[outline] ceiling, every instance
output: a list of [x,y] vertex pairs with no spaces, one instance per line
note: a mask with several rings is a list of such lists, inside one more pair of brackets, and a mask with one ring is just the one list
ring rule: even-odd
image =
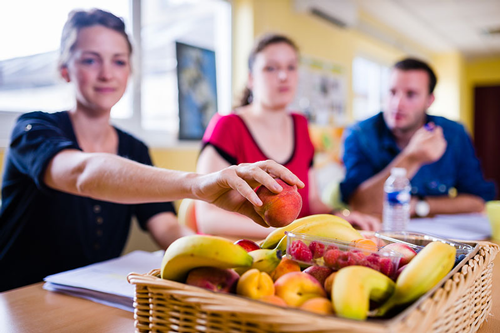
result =
[[[362,11],[377,20],[396,31],[410,40],[434,52],[442,52],[459,51],[467,58],[489,57],[500,56],[500,0],[296,0],[296,7],[304,6],[315,7],[343,22],[349,27],[359,29],[365,32],[371,32],[374,36],[374,30],[363,25],[359,18],[359,12]],[[497,33],[487,33],[496,29]],[[379,37],[383,38],[382,34],[378,33]]]

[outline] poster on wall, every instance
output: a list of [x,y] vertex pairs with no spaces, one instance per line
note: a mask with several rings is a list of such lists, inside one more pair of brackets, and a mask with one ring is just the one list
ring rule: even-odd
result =
[[343,126],[348,122],[346,106],[347,94],[345,73],[345,69],[341,66],[331,62],[307,57],[301,57],[299,68],[299,83],[295,99],[291,105],[293,109],[303,112],[308,118],[311,124],[322,126]]
[[216,112],[217,108],[216,67],[215,53],[214,51],[187,44],[176,42],[177,69],[178,85],[179,111],[179,140],[199,140],[202,138],[209,121]]

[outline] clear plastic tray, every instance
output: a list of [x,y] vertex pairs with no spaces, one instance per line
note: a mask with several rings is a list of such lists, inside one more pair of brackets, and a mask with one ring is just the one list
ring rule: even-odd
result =
[[413,248],[417,253],[431,242],[438,241],[448,244],[456,248],[456,257],[455,266],[468,256],[475,248],[470,245],[454,241],[433,235],[414,232],[406,231],[378,231],[380,232],[375,232],[373,241],[376,241],[378,246],[381,247],[391,243],[403,243]]
[[413,248],[418,252],[424,247],[431,242],[438,241],[448,244],[455,247],[457,252],[457,256],[462,255],[466,255],[472,251],[473,247],[467,244],[461,243],[440,237],[433,235],[414,232],[406,231],[379,231],[374,234],[380,248],[390,243],[403,243]]
[[392,278],[394,277],[398,269],[402,254],[393,251],[377,248],[375,243],[375,247],[372,251],[362,244],[354,242],[344,242],[336,239],[326,238],[291,232],[286,232],[287,236],[287,246],[286,257],[305,265],[325,266],[330,268],[335,271],[347,266],[358,265],[369,267],[374,269]]

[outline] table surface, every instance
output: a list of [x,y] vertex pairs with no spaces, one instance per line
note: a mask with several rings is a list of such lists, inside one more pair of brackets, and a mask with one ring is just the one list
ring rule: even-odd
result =
[[[42,288],[43,282],[32,285],[9,291],[0,294],[0,332],[8,332],[12,333],[21,332],[25,333],[30,332],[134,332],[134,324],[133,313],[74,297],[47,291]],[[495,258],[494,273],[492,314],[478,332],[483,333],[492,333],[500,331],[500,254]]]

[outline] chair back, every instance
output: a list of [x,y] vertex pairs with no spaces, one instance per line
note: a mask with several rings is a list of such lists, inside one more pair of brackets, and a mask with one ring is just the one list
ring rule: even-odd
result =
[[196,220],[195,207],[195,200],[191,199],[183,199],[179,207],[178,212],[178,223],[185,226],[197,233],[198,229]]

